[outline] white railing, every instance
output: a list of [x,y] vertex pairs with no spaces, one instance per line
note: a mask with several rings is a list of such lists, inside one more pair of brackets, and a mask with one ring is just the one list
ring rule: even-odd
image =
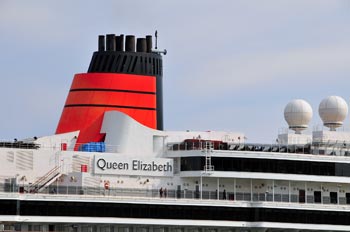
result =
[[5,197],[9,198],[18,196],[40,198],[48,198],[52,197],[65,199],[70,198],[99,199],[122,199],[155,200],[164,200],[175,201],[179,200],[193,202],[193,200],[212,201],[217,201],[217,204],[232,202],[253,203],[275,204],[296,205],[300,206],[305,205],[313,206],[317,208],[326,206],[333,207],[345,207],[350,209],[350,199],[339,195],[335,198],[331,198],[330,196],[323,196],[316,200],[313,195],[300,196],[296,194],[266,193],[251,192],[211,191],[197,191],[189,190],[163,189],[162,194],[159,189],[133,189],[111,188],[107,189],[103,188],[68,186],[55,186],[51,185],[43,189],[40,193],[34,192],[30,193],[25,191],[28,186],[20,185],[8,186],[0,185],[0,198]]
[[[285,145],[281,144],[258,144],[246,143],[224,144],[213,148],[213,150],[220,151],[229,151],[252,152],[275,153],[298,154],[316,155],[341,156],[350,156],[350,144],[342,142],[326,143],[304,144],[306,145],[298,144]],[[201,144],[195,144],[183,142],[181,143],[167,143],[167,151],[185,151],[198,150],[205,151],[206,147]]]

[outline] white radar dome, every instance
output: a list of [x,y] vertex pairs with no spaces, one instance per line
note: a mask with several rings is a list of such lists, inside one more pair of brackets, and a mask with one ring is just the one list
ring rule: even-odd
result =
[[290,129],[295,130],[296,134],[300,134],[302,130],[308,129],[308,125],[312,117],[313,113],[312,109],[309,103],[304,100],[300,99],[297,99],[293,100],[287,104],[284,110],[284,117],[289,126]]
[[325,126],[329,127],[331,131],[335,131],[336,128],[341,126],[348,113],[348,106],[345,100],[342,98],[338,96],[330,96],[324,99],[323,99],[319,106],[319,114],[323,122],[324,126]]

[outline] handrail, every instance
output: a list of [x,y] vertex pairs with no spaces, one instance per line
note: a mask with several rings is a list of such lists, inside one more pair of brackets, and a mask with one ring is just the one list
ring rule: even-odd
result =
[[[35,198],[42,198],[46,199],[50,198],[63,199],[67,199],[68,196],[72,199],[111,200],[124,200],[131,199],[138,200],[175,201],[187,201],[193,203],[193,199],[199,202],[217,202],[217,204],[248,204],[255,205],[259,204],[266,205],[283,205],[287,207],[314,208],[320,209],[325,208],[340,208],[350,210],[350,205],[347,201],[346,197],[338,197],[337,203],[333,203],[324,201],[318,203],[305,201],[300,203],[298,199],[298,194],[292,194],[287,198],[282,199],[288,199],[287,201],[281,200],[276,200],[279,194],[274,194],[275,197],[272,197],[273,194],[244,192],[233,192],[227,191],[226,194],[227,198],[225,200],[223,191],[220,191],[218,196],[216,191],[203,191],[201,195],[198,191],[192,190],[179,190],[173,189],[167,190],[167,195],[162,197],[161,197],[158,189],[129,189],[115,188],[107,189],[100,187],[95,188],[91,187],[63,186],[49,186],[44,192],[38,193],[34,192],[30,193],[6,192],[0,192],[0,197],[6,197]],[[261,194],[263,197],[256,198],[254,194]],[[324,196],[323,199],[327,198],[329,196]],[[290,195],[288,194],[281,194],[284,195]]]
[[[28,190],[31,191],[33,187],[36,187],[38,191],[41,187],[44,187],[42,186],[39,187],[39,186],[41,183],[46,181],[46,180],[50,181],[55,175],[59,174],[59,171],[57,170],[60,170],[61,166],[56,166],[43,176],[40,178],[35,182],[28,187]],[[54,174],[53,175],[53,176],[50,175]]]
[[[290,144],[286,145],[280,144],[266,144],[244,143],[221,143],[220,145],[213,148],[213,150],[220,151],[242,151],[273,153],[299,154],[314,155],[339,156],[350,156],[350,145],[344,144],[340,145],[317,143],[309,144]],[[200,145],[202,143],[196,144],[184,142],[177,142],[173,143],[167,143],[167,151],[174,151],[205,150],[206,148]]]

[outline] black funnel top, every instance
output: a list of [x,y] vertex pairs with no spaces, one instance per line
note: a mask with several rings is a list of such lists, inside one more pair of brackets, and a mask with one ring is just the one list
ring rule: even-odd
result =
[[157,129],[162,130],[163,128],[163,120],[162,73],[162,57],[160,53],[152,52],[152,36],[147,35],[145,38],[137,38],[135,43],[135,35],[126,35],[124,40],[124,35],[107,34],[106,36],[100,34],[98,41],[98,51],[94,52],[89,66],[88,73],[118,73],[151,76],[156,76],[157,114]]
[[[96,72],[107,73],[125,73],[143,75],[162,76],[162,56],[158,53],[152,52],[152,36],[148,36],[145,38],[137,38],[137,44],[135,42],[135,35],[129,35],[125,36],[125,45],[124,42],[124,35],[116,36],[113,34],[109,34],[105,36],[101,35],[99,36],[98,51],[94,52],[88,71],[90,73]],[[137,45],[137,51],[135,53],[135,45]]]

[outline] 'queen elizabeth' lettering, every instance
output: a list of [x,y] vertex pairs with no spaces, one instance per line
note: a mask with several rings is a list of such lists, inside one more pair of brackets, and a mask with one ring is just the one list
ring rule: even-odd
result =
[[137,175],[160,176],[173,176],[173,159],[167,159],[157,158],[145,160],[136,158],[132,159],[123,159],[119,157],[116,157],[112,155],[95,155],[94,170],[95,174],[105,174],[128,175]]

